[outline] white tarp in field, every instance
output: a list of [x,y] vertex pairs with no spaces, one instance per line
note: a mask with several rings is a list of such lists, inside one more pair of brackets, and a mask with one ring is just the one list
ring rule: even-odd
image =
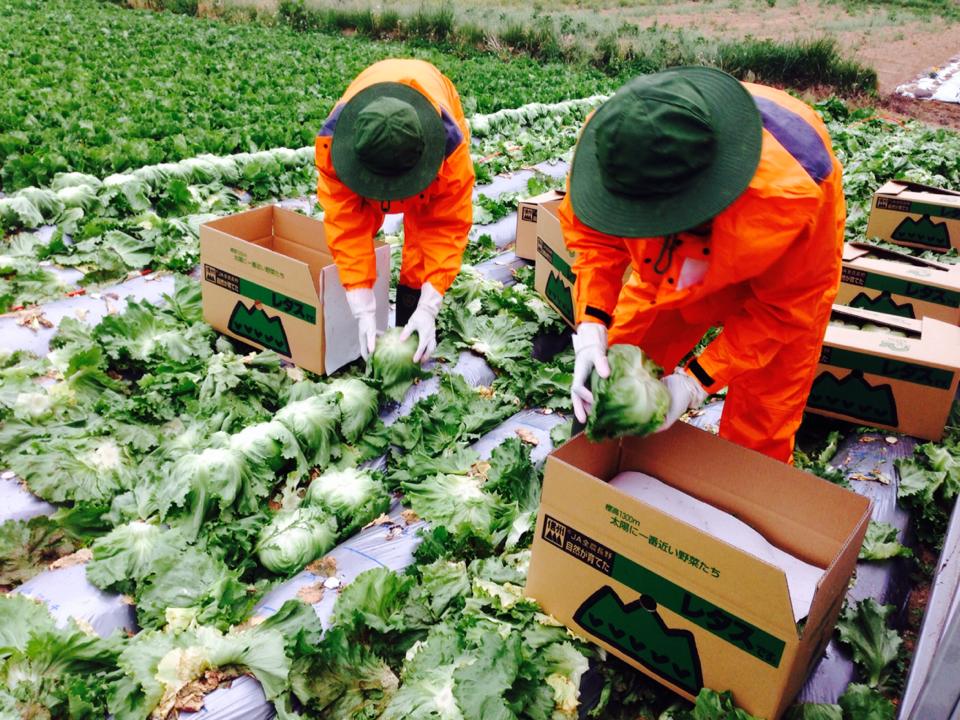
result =
[[709,534],[741,550],[783,570],[786,577],[796,622],[808,615],[817,585],[825,570],[804,562],[774,546],[755,529],[729,514],[676,489],[651,476],[638,472],[624,472],[611,479],[610,485],[669,515]]
[[910,98],[932,100],[951,103],[960,103],[960,54],[952,59],[942,67],[933,68],[923,73],[912,81],[897,87],[896,93]]

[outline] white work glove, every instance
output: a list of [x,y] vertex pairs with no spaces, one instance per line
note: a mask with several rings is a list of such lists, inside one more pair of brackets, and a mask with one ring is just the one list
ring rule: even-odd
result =
[[358,323],[360,352],[363,359],[367,360],[374,350],[377,332],[376,314],[377,308],[376,298],[372,288],[359,288],[346,291],[346,298],[351,311]]
[[572,338],[575,351],[575,362],[571,392],[571,398],[576,418],[580,423],[585,423],[593,401],[592,394],[585,384],[591,376],[592,369],[596,369],[599,376],[605,378],[609,376],[610,370],[606,354],[607,350],[607,328],[603,324],[595,322],[581,322]]
[[441,307],[443,297],[429,282],[425,282],[421,288],[420,298],[417,307],[404,327],[400,337],[401,342],[408,339],[415,331],[418,335],[418,346],[413,358],[414,362],[420,363],[428,360],[436,348],[436,319]]
[[701,407],[708,395],[697,379],[681,367],[677,367],[672,374],[661,379],[670,394],[670,406],[663,424],[654,432],[660,432],[670,428],[685,412]]

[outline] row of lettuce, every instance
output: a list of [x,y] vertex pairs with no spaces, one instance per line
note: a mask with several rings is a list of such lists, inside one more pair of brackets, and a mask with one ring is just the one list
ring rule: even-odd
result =
[[[139,302],[91,327],[70,318],[63,320],[46,358],[11,352],[0,363],[0,465],[11,468],[35,494],[59,506],[54,516],[0,525],[0,583],[12,589],[57,557],[87,546],[86,578],[98,588],[126,595],[135,606],[140,633],[99,638],[76,623],[59,630],[39,604],[15,595],[2,598],[0,669],[8,690],[0,699],[12,713],[47,707],[53,716],[143,718],[198,706],[205,693],[237,675],[254,674],[281,717],[385,718],[576,718],[580,682],[591,663],[600,677],[603,717],[687,717],[671,696],[568,633],[521,595],[541,479],[524,440],[510,437],[483,460],[468,445],[523,408],[566,411],[572,361],[568,350],[548,362],[531,359],[533,338],[561,331],[560,319],[530,290],[528,269],[508,288],[466,267],[439,316],[443,335],[436,389],[387,427],[378,414],[388,395],[397,398],[416,378],[377,360],[368,376],[354,371],[324,382],[282,365],[272,353],[242,354],[202,322],[197,284],[183,279],[161,307]],[[333,545],[381,515],[394,493],[427,525],[412,568],[401,574],[381,569],[359,575],[337,598],[331,629],[324,635],[312,607],[293,599],[268,618],[250,616],[263,594],[319,559],[315,572],[324,574],[322,557]],[[848,607],[840,631],[862,672],[863,683],[851,686],[839,705],[817,708],[838,718],[893,717],[893,706],[879,691],[896,692],[896,669],[905,652],[887,620],[891,610],[869,600]],[[458,373],[444,371],[462,350],[482,355],[497,375],[489,387],[473,387]],[[704,692],[695,718],[743,717],[727,697]],[[876,531],[868,544],[880,558],[902,552],[892,538]],[[385,454],[386,466],[376,473],[363,464]],[[954,437],[945,455],[960,468]],[[570,429],[563,423],[554,437],[558,443]]]
[[[198,226],[207,220],[272,199],[308,197],[316,184],[312,147],[293,150],[284,148],[222,157],[202,156],[101,178],[78,173],[58,174],[48,188],[27,188],[0,199],[0,227],[6,234],[0,245],[0,313],[57,298],[79,286],[88,289],[145,269],[185,272],[198,263]],[[874,116],[868,111],[853,111],[833,99],[817,105],[828,121],[836,152],[844,165],[844,181],[849,213],[848,239],[863,239],[872,193],[885,181],[898,176],[942,187],[960,187],[960,169],[948,159],[960,152],[958,134],[914,123],[898,124]],[[572,149],[585,115],[603,99],[602,95],[550,105],[536,103],[470,118],[475,136],[474,156],[479,184],[489,183],[495,175],[566,155]],[[525,192],[478,198],[474,211],[477,225],[495,222],[510,213],[520,195],[531,195],[559,183],[553,179],[536,178]],[[54,271],[50,265],[76,270],[75,280]],[[485,258],[476,251],[468,259],[474,263]],[[43,226],[52,226],[52,232],[36,232]]]
[[[310,197],[316,186],[316,175],[312,146],[293,150],[285,148],[220,157],[205,156],[140,168],[131,172],[101,178],[81,173],[59,173],[48,188],[26,188],[0,199],[0,228],[6,235],[0,243],[0,313],[61,297],[79,286],[85,289],[117,280],[146,268],[185,272],[197,264],[199,252],[199,225],[215,217],[236,212],[272,199]],[[474,158],[479,184],[488,184],[495,174],[512,171],[558,157],[569,150],[586,113],[602,98],[595,97],[550,105],[534,104],[470,118],[475,129]],[[519,196],[532,195],[559,184],[556,180],[537,174],[523,192],[506,193],[494,198],[481,194],[474,207],[475,224],[480,226],[500,220],[512,211]],[[475,262],[483,259],[493,248],[476,243],[467,260]],[[67,278],[50,266],[75,270],[76,278]],[[320,211],[307,202],[307,212]]]

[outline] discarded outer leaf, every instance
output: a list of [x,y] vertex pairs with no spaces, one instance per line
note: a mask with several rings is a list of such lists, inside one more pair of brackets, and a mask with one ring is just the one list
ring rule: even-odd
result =
[[491,468],[491,463],[487,461],[479,461],[472,466],[470,470],[470,475],[478,477],[485,481]]
[[416,523],[420,521],[420,519],[416,512],[410,509],[406,509],[401,512],[401,516],[404,521],[406,525],[411,525]]
[[337,559],[331,556],[325,556],[317,560],[307,566],[307,571],[319,576],[332,576],[336,574],[337,570]]
[[890,485],[890,478],[882,473],[872,471],[868,473],[853,472],[849,474],[849,479],[867,482],[878,482],[885,485]]
[[182,688],[177,695],[172,708],[163,717],[174,711],[200,713],[204,708],[204,700],[206,696],[225,683],[240,676],[241,672],[235,669],[231,669],[226,671],[218,669],[210,669],[204,672],[203,676],[189,683]]
[[494,391],[492,387],[484,386],[479,386],[476,390],[478,395],[485,398],[492,398],[494,394]]
[[323,599],[325,592],[324,581],[317,581],[317,582],[301,587],[296,594],[297,598],[308,604],[315,604],[319,602]]
[[44,311],[40,310],[23,311],[19,316],[17,323],[19,326],[26,327],[36,333],[41,327],[49,329],[55,327],[53,323],[45,317]]
[[93,554],[91,548],[83,548],[71,554],[58,559],[50,564],[49,569],[52,570],[62,569],[84,564],[92,560]]
[[362,528],[367,529],[371,527],[375,527],[379,526],[392,524],[393,520],[386,514],[382,514]]
[[524,442],[532,446],[537,446],[539,443],[539,439],[534,432],[526,428],[518,428],[515,432],[518,437]]

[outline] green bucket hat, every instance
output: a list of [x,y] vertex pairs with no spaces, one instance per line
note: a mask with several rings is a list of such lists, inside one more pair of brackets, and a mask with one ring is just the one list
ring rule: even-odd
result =
[[654,237],[683,231],[702,224],[729,206],[747,187],[759,164],[762,136],[761,117],[753,99],[740,82],[723,71],[704,67],[680,67],[638,77],[626,84],[595,112],[582,132],[571,167],[570,188],[572,206],[578,218],[588,226],[603,233],[626,237]]
[[405,199],[421,192],[436,178],[445,154],[446,136],[441,117],[434,105],[421,93],[412,87],[397,82],[383,82],[371,86],[359,92],[344,105],[337,122],[332,141],[331,158],[337,177],[351,190],[364,197],[386,201]]

